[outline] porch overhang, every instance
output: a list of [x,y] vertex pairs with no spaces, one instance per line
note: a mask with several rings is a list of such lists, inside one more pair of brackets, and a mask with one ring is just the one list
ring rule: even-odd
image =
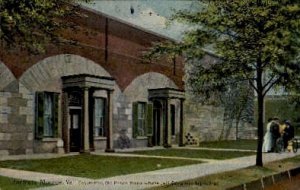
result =
[[171,99],[185,99],[185,92],[182,90],[180,90],[172,88],[157,88],[155,89],[148,89],[148,95],[149,99],[151,99],[166,98]]
[[[80,129],[81,137],[81,142],[79,148],[81,153],[89,153],[91,150],[91,142],[90,137],[93,132],[90,127],[93,127],[93,120],[91,120],[91,115],[93,115],[93,105],[89,105],[93,103],[93,95],[96,91],[100,90],[106,92],[106,108],[105,106],[106,114],[106,123],[105,121],[106,129],[106,151],[113,152],[112,130],[113,112],[113,96],[115,85],[115,80],[110,77],[99,76],[86,74],[78,74],[76,75],[62,76],[62,81],[64,97],[63,102],[66,102],[63,115],[65,116],[64,127],[64,133],[66,144],[66,152],[70,152],[70,140],[71,136],[69,131],[69,127],[71,123],[69,115],[69,106],[68,108],[69,93],[72,93],[74,91],[79,91],[81,98],[82,102],[81,109],[81,131]],[[92,145],[93,147],[93,140]]]
[[93,75],[85,74],[77,74],[79,75],[75,75],[63,76],[62,79],[63,85],[63,89],[71,88],[75,87],[84,88],[106,89],[107,90],[114,90],[115,85],[115,81],[114,78],[110,77],[106,77]]

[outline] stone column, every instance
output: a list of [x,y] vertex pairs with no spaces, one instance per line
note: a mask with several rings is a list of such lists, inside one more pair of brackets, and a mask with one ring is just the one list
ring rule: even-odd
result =
[[170,122],[170,112],[169,114],[170,110],[169,100],[167,97],[165,100],[165,114],[164,121],[165,119],[164,126],[164,141],[163,145],[166,149],[167,148],[171,147],[170,142],[169,136]]
[[184,133],[183,128],[184,119],[183,114],[183,110],[184,112],[183,107],[184,99],[180,99],[180,119],[179,134],[179,146],[184,146],[183,138],[184,134],[182,133]]
[[112,126],[113,122],[113,90],[107,90],[107,116],[109,116],[105,118],[107,118],[106,126],[107,140],[106,144],[106,148],[105,152],[114,152],[113,145],[113,124]]
[[167,107],[168,106],[168,128],[167,132],[168,131],[167,141],[168,147],[171,147],[172,145],[172,128],[171,113],[171,107],[170,98],[168,101]]
[[64,149],[66,153],[69,153],[70,151],[70,142],[69,125],[69,118],[68,99],[68,93],[65,91],[63,91],[62,100],[63,109],[62,124],[62,137],[64,144]]
[[83,117],[82,133],[82,140],[81,153],[88,153],[90,152],[89,135],[89,89],[87,88],[83,88]]

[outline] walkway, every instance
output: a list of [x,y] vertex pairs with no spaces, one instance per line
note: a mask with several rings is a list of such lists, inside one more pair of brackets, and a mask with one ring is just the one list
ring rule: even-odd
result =
[[[15,170],[0,168],[0,175],[26,180],[49,182],[60,185],[39,189],[60,190],[68,189],[73,190],[80,190],[84,189],[91,190],[124,190],[128,189],[132,190],[137,189],[142,189],[171,183],[190,179],[221,172],[234,170],[247,167],[255,164],[255,156],[244,157],[221,161],[215,161],[207,163],[171,168],[147,172],[118,176],[96,180],[84,178],[66,176],[33,172]],[[273,153],[263,154],[264,163],[295,156],[296,155],[300,155],[300,152],[295,153],[280,153],[282,154]]]

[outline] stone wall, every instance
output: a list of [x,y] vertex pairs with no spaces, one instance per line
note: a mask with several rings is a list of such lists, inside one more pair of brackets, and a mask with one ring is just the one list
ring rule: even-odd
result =
[[[0,109],[0,154],[6,155],[9,154],[24,154],[33,153],[33,143],[34,115],[34,111],[33,102],[34,98],[33,94],[26,92],[20,86],[20,92],[18,92],[18,85],[13,87],[7,87],[5,92],[0,92],[0,100],[1,104]],[[9,88],[11,92],[8,91]]]
[[[185,85],[186,97],[187,99],[185,103],[185,123],[186,135],[189,134],[199,141],[231,140],[239,138],[244,139],[252,139],[257,137],[254,119],[254,103],[253,99],[254,95],[253,90],[248,88],[248,83],[245,82],[233,85],[225,92],[210,92],[207,98],[205,94],[199,95],[197,84],[193,84],[193,78],[199,75],[197,66],[202,65],[206,67],[216,64],[219,61],[218,58],[211,54],[207,54],[199,61],[191,62],[185,65],[185,69],[186,73],[185,78]],[[236,123],[235,117],[240,116],[237,130]]]
[[185,103],[184,111],[185,123],[185,136],[189,133],[195,138],[199,141],[206,141],[217,140],[220,136],[222,132],[223,124],[223,120],[224,112],[223,108],[210,106],[203,106],[187,100]]
[[[133,102],[138,102],[136,101],[145,102],[149,102],[148,97],[148,89],[161,88],[174,88],[178,89],[178,88],[173,81],[164,75],[159,73],[154,72],[150,72],[139,76],[135,78],[125,90],[121,93],[117,99],[115,108],[114,113],[114,146],[119,148],[120,140],[120,136],[123,132],[130,140],[130,147],[143,147],[147,146],[148,139],[143,137],[137,139],[133,139],[132,134],[133,134],[132,125],[133,127],[132,120],[132,106]],[[179,116],[177,119],[177,126],[179,126]]]
[[[175,65],[170,64],[171,60],[163,59],[150,63],[145,63],[140,56],[142,51],[151,46],[152,42],[157,41],[168,40],[166,38],[133,26],[116,19],[108,18],[100,13],[92,12],[88,10],[81,10],[87,16],[73,21],[77,24],[75,33],[73,29],[65,29],[62,36],[66,41],[73,40],[77,40],[76,46],[72,43],[51,44],[47,44],[47,49],[44,54],[33,55],[23,51],[18,48],[9,50],[0,44],[0,60],[5,63],[0,62],[0,91],[5,93],[1,95],[0,104],[0,130],[4,130],[5,126],[9,123],[10,115],[15,114],[15,118],[21,121],[30,128],[27,139],[31,139],[31,147],[26,147],[25,152],[40,152],[51,151],[55,146],[56,139],[50,139],[39,142],[33,140],[34,118],[34,94],[38,91],[45,91],[56,92],[62,94],[62,89],[61,76],[77,74],[87,74],[113,77],[117,84],[113,95],[114,101],[113,116],[114,140],[116,141],[119,137],[121,132],[125,130],[128,137],[132,139],[132,101],[148,101],[147,92],[147,87],[155,88],[160,87],[174,87],[183,88],[182,78],[183,74],[182,60],[177,57]],[[3,150],[8,150],[1,139],[11,139],[13,135],[4,133],[0,135],[1,146],[5,146]],[[8,91],[11,99],[6,97]],[[108,26],[107,31],[105,31],[105,26]],[[32,148],[32,144],[34,144],[35,149]],[[4,89],[10,85],[9,89]],[[14,88],[13,92],[9,90]],[[15,104],[9,106],[6,104]],[[22,90],[26,90],[23,94]],[[62,98],[60,95],[60,102]]]
[[205,141],[228,140],[234,140],[238,137],[240,139],[255,139],[257,136],[257,130],[253,123],[245,122],[241,120],[239,123],[238,134],[236,132],[235,120],[233,120],[231,125],[226,125],[224,122],[224,108],[220,107],[210,106],[206,106],[199,104],[195,102],[191,102],[190,103],[188,99],[185,104],[185,110],[184,114],[185,118],[185,136],[189,134],[194,137],[197,142]]
[[[61,129],[62,123],[59,124],[59,138],[43,139],[38,141],[34,139],[34,107],[35,93],[38,91],[45,91],[56,92],[62,94],[62,89],[61,76],[80,74],[89,74],[99,76],[104,76],[111,77],[109,73],[102,67],[92,61],[77,55],[63,54],[46,58],[30,68],[22,75],[18,81],[14,79],[4,90],[1,96],[1,111],[0,120],[1,124],[9,125],[9,134],[2,125],[0,130],[4,130],[0,136],[5,143],[1,144],[6,144],[13,143],[13,145],[1,148],[3,154],[10,154],[54,152],[56,148],[56,143],[61,137]],[[160,73],[151,72],[139,76],[122,92],[116,84],[113,96],[113,138],[115,147],[120,147],[119,140],[121,134],[126,135],[130,140],[130,146],[133,147],[147,146],[147,138],[132,139],[132,103],[137,101],[148,102],[148,89],[155,88],[178,88],[172,80]],[[105,148],[105,139],[97,139],[95,143],[96,148]],[[176,122],[179,123],[179,110],[178,112],[179,103],[175,101],[177,112]],[[17,131],[23,134],[23,138],[17,137]],[[2,75],[1,78],[10,78],[10,75]],[[11,140],[17,138],[21,139],[17,141]],[[17,150],[9,149],[11,147]]]

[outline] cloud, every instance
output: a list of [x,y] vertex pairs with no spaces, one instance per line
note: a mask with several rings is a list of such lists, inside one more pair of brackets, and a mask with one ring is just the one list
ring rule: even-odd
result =
[[[173,23],[168,27],[166,27],[167,21],[167,16],[171,16],[171,7],[174,7],[167,1],[146,1],[148,0],[142,1],[112,1],[102,0],[100,1],[96,1],[92,4],[83,4],[86,6],[104,13],[118,18],[127,22],[131,23],[151,31],[165,35],[175,39],[179,39],[184,28],[184,25],[177,23]],[[185,1],[178,1],[176,6],[179,7],[184,4]],[[132,10],[131,12],[132,7],[134,10],[132,14]],[[157,3],[161,3],[158,7]]]
[[139,12],[135,12],[133,15],[128,17],[128,21],[139,25],[141,26],[145,26],[147,28],[155,28],[159,27],[161,28],[165,28],[166,26],[167,19],[165,17],[161,16],[152,9],[150,7]]

